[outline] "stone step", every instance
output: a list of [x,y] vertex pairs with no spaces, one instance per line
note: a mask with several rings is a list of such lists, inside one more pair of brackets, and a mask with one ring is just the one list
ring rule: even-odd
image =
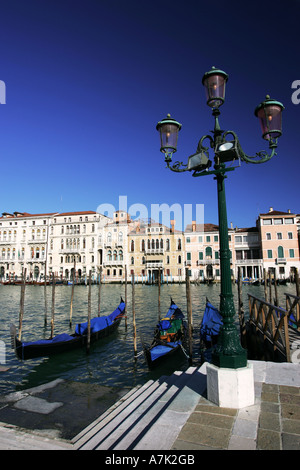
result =
[[131,394],[130,392],[111,407],[88,427],[72,440],[78,450],[84,445],[84,449],[93,448],[93,444],[95,441],[97,434],[105,427],[109,426],[110,422],[115,420],[119,416],[123,416],[130,413],[133,409],[137,407],[161,385],[159,381],[150,380],[142,386],[137,388]]
[[151,381],[129,394],[112,407],[103,415],[73,440],[76,449],[131,449],[135,446],[165,412],[180,392],[187,384],[196,370],[196,368],[190,368],[184,372],[177,372],[168,377],[163,377],[156,381],[151,383]]

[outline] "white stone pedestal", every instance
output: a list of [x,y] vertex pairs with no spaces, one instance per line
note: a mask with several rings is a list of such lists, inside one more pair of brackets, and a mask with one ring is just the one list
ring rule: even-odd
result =
[[253,365],[248,363],[246,367],[236,369],[220,368],[211,364],[207,364],[206,370],[207,372],[207,399],[221,407],[232,408],[238,409],[253,405],[255,401]]

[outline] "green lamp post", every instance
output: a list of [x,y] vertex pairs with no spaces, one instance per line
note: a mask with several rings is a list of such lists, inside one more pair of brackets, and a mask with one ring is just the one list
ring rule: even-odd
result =
[[[177,152],[177,143],[178,133],[182,126],[168,115],[166,119],[161,120],[156,127],[160,134],[161,145],[160,149],[165,155],[165,161],[169,169],[175,172],[193,171],[192,176],[196,177],[208,175],[214,175],[217,182],[220,252],[221,287],[219,311],[223,318],[223,327],[219,336],[218,343],[212,358],[212,364],[218,367],[237,369],[247,366],[247,351],[241,347],[238,331],[235,325],[235,310],[232,291],[230,261],[230,254],[228,236],[228,229],[225,188],[226,173],[234,170],[236,166],[240,166],[241,161],[248,163],[264,163],[276,155],[277,141],[282,132],[281,121],[283,106],[280,102],[272,99],[267,95],[266,99],[255,109],[255,114],[259,119],[262,131],[262,137],[269,142],[270,153],[263,151],[256,153],[254,157],[244,154],[235,131],[222,131],[219,124],[220,106],[225,102],[225,88],[229,76],[221,70],[212,67],[210,71],[204,74],[202,81],[205,88],[207,103],[211,108],[215,121],[215,125],[211,135],[204,135],[199,141],[196,153],[188,157],[187,165],[177,161],[171,166],[173,153]],[[209,158],[209,148],[203,145],[205,138],[209,140],[210,147],[214,153],[213,162]],[[230,166],[225,165],[230,161]]]

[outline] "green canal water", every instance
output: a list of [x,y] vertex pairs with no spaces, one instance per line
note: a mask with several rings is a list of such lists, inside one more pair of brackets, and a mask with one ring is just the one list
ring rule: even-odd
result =
[[[169,375],[176,370],[184,370],[190,365],[186,357],[181,351],[169,364],[164,365],[149,372],[143,353],[134,358],[132,312],[132,285],[128,285],[128,309],[127,330],[123,319],[118,330],[113,335],[92,345],[90,354],[86,354],[85,350],[77,350],[49,358],[40,358],[20,362],[11,348],[10,324],[14,323],[18,329],[21,287],[0,285],[0,344],[5,353],[5,360],[0,365],[9,370],[0,372],[0,395],[36,386],[60,378],[73,381],[118,387],[133,387],[164,375]],[[47,287],[48,325],[44,326],[45,303],[43,286],[26,286],[22,338],[26,342],[50,337],[50,326],[52,286]],[[87,321],[88,286],[76,286],[74,290],[73,311],[73,327],[69,328],[69,320],[71,293],[71,286],[55,286],[55,322],[54,335],[64,332],[73,333],[76,323]],[[135,305],[137,332],[137,343],[138,353],[143,352],[139,335],[143,336],[145,342],[150,342],[153,331],[158,319],[158,286],[135,285]],[[206,296],[214,305],[219,306],[220,285],[191,285],[192,310],[194,330],[193,335],[193,365],[200,365],[199,342],[199,329],[205,306]],[[186,316],[186,291],[185,284],[163,284],[161,288],[161,317],[167,313],[171,297]],[[101,294],[101,314],[105,315],[110,313],[118,306],[121,296],[125,297],[125,285],[102,285]],[[242,291],[246,320],[248,305],[248,293],[264,299],[264,290],[262,286],[244,286]],[[285,306],[285,292],[295,294],[295,284],[289,284],[285,286],[278,286],[280,305]],[[97,315],[98,297],[98,285],[92,285],[92,317]],[[237,307],[237,286],[233,285],[233,290],[236,307]]]

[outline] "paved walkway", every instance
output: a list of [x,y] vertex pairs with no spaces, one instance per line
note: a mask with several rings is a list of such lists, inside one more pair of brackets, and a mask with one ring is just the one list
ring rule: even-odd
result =
[[207,400],[205,396],[201,397],[198,404],[182,429],[171,449],[183,450],[214,450],[218,449],[239,450],[300,450],[300,365],[288,363],[278,363],[254,361],[248,361],[253,363],[254,369],[255,391],[255,404],[249,407],[238,410],[218,407]]
[[[92,388],[86,384],[76,384],[58,380],[30,390],[19,392],[0,398],[0,449],[36,449],[63,448],[68,449],[87,448],[151,450],[184,450],[188,451],[225,449],[234,450],[300,450],[300,364],[249,361],[253,363],[256,401],[254,405],[238,410],[217,407],[206,399],[206,363],[200,368],[166,378],[132,391],[122,398],[112,394],[113,390],[106,390],[102,387]],[[81,432],[76,437],[76,412],[78,416],[86,416],[80,425]],[[119,436],[114,445],[113,433],[108,431],[108,424]],[[126,441],[131,432],[134,436],[134,441]],[[104,401],[98,410],[99,400],[101,396]],[[142,426],[149,415],[148,426]],[[145,398],[141,399],[142,394],[147,395],[148,403]],[[141,403],[136,406],[138,399]],[[70,434],[76,438],[71,439]],[[122,421],[118,422],[122,415]]]

